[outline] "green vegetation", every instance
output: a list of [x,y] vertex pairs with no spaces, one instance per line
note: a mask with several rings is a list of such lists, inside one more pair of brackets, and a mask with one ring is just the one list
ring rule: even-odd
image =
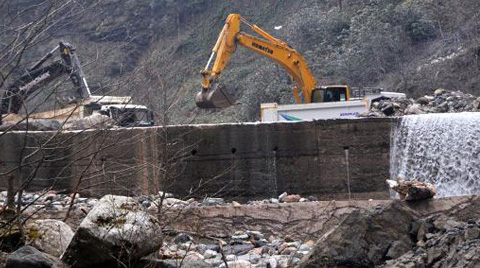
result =
[[[256,120],[259,115],[259,105],[263,102],[293,103],[290,80],[285,72],[273,63],[240,47],[220,79],[243,105],[220,111],[200,111],[195,108],[193,97],[200,88],[201,78],[199,73],[205,64],[226,16],[230,13],[239,13],[275,36],[286,41],[304,55],[320,84],[347,83],[353,86],[379,86],[391,91],[399,91],[417,97],[440,87],[480,94],[480,2],[476,0],[452,1],[430,0],[317,0],[287,1],[188,0],[182,1],[152,0],[148,1],[101,1],[92,12],[56,34],[53,39],[63,38],[78,46],[82,62],[90,62],[86,69],[92,88],[101,92],[134,95],[136,102],[152,106],[156,112],[161,113],[163,90],[168,91],[168,97],[175,105],[169,111],[169,123],[193,123]],[[275,30],[273,26],[281,26],[281,30]],[[48,40],[52,44],[58,40]]]

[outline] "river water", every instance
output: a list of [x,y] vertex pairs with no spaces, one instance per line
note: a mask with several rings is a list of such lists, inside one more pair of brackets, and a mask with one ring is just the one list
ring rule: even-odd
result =
[[437,188],[437,197],[443,197],[476,194],[480,194],[480,113],[445,113],[439,114],[409,115],[402,118],[392,130],[392,142],[390,158],[390,169],[391,179],[395,180],[400,177],[410,180],[417,180],[435,184]]

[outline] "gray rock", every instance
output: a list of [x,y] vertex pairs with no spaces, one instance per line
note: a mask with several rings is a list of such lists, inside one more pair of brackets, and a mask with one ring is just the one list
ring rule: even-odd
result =
[[277,268],[278,264],[276,258],[272,257],[268,259],[268,263],[270,268]]
[[310,251],[311,249],[311,247],[305,244],[303,244],[297,249],[300,251]]
[[257,240],[263,239],[264,237],[264,236],[261,232],[257,231],[247,231],[247,235],[248,235],[254,239]]
[[255,240],[251,242],[253,243],[255,247],[262,247],[268,244],[268,241],[265,239],[261,239],[259,240]]
[[202,202],[203,205],[209,206],[220,205],[224,205],[225,203],[224,199],[222,198],[205,198]]
[[183,260],[180,259],[176,260],[163,260],[155,258],[148,256],[149,257],[144,257],[139,261],[135,267],[142,268],[181,268],[211,268],[212,266],[211,264],[203,260],[197,260],[193,261]]
[[228,261],[227,263],[227,267],[224,263],[221,265],[220,264],[220,268],[227,268],[225,267],[232,268],[251,268],[252,266],[253,265],[249,262],[245,260],[236,260],[232,261]]
[[208,250],[212,250],[216,252],[219,252],[219,246],[214,244],[198,244],[197,247],[197,251],[202,254],[203,254]]
[[43,253],[31,246],[24,246],[19,249],[11,254],[7,259],[6,263],[5,268],[61,268],[65,267],[59,260],[49,254]]
[[468,225],[465,231],[465,239],[468,240],[478,239],[480,236],[480,229],[475,225],[477,224],[468,224]]
[[395,259],[401,256],[407,252],[411,250],[411,243],[406,243],[402,241],[396,241],[394,242],[393,242],[388,251],[386,255],[386,257],[393,259]]
[[421,97],[417,99],[417,103],[422,104],[420,105],[425,105],[429,104],[429,100],[425,97]]
[[434,91],[434,95],[437,96],[441,95],[447,91],[444,89],[438,89]]
[[26,239],[26,243],[44,252],[59,258],[64,251],[65,251],[71,240],[74,234],[70,227],[62,221],[49,219],[43,220],[36,220],[28,224],[25,229]]
[[271,198],[269,201],[270,203],[274,204],[278,204],[281,202],[279,200],[275,198]]
[[161,226],[156,218],[139,210],[140,205],[132,198],[121,196],[107,195],[102,198],[81,223],[61,259],[73,268],[81,267],[106,266],[118,263],[118,260],[123,261],[134,261],[159,249],[162,243],[162,237]]
[[204,258],[208,259],[215,258],[217,256],[217,252],[213,250],[209,250],[209,249],[205,251],[203,255],[204,257]]
[[193,239],[190,235],[183,233],[179,233],[181,234],[176,235],[174,239],[174,243],[179,244],[186,243],[190,241],[193,241]]
[[247,253],[252,249],[254,248],[253,244],[249,243],[245,243],[243,244],[229,245],[224,247],[223,249],[225,254],[243,255]]
[[233,235],[231,238],[234,240],[246,240],[250,237],[249,236],[248,234],[242,234],[238,235]]
[[256,254],[247,254],[243,255],[237,256],[237,260],[244,260],[250,262],[252,264],[256,264],[260,261],[261,257],[260,255]]
[[318,240],[311,252],[305,257],[299,265],[299,268],[314,267],[340,267],[344,266],[351,267],[371,267],[380,264],[384,261],[384,256],[392,243],[399,240],[404,241],[410,241],[409,234],[411,223],[417,219],[418,215],[415,211],[411,210],[405,203],[398,201],[382,207],[378,210],[365,210],[361,209],[354,211],[343,219],[337,226],[333,228]]

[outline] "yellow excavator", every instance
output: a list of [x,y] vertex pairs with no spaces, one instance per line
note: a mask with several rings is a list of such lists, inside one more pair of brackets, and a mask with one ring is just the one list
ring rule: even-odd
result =
[[[317,87],[317,82],[305,60],[296,50],[292,48],[285,42],[274,37],[263,30],[256,25],[250,23],[238,14],[230,14],[226,20],[225,24],[212,51],[211,55],[205,67],[201,72],[203,77],[202,90],[196,95],[195,100],[198,107],[203,108],[225,108],[237,103],[218,82],[219,77],[238,45],[243,46],[269,58],[281,65],[288,73],[294,81],[293,94],[297,104],[301,104],[303,99],[304,103],[311,103],[341,101],[348,101],[350,98],[350,88],[345,85],[338,85]],[[251,35],[241,31],[242,22],[263,38]],[[212,68],[209,69],[212,61],[215,56],[215,61]],[[302,96],[298,93],[300,88]]]

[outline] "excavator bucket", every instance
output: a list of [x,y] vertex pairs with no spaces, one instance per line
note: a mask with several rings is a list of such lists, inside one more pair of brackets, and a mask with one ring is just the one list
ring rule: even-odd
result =
[[219,84],[215,84],[207,90],[204,89],[196,95],[195,99],[197,107],[206,109],[207,108],[226,108],[237,103],[233,98],[227,91],[223,85]]

